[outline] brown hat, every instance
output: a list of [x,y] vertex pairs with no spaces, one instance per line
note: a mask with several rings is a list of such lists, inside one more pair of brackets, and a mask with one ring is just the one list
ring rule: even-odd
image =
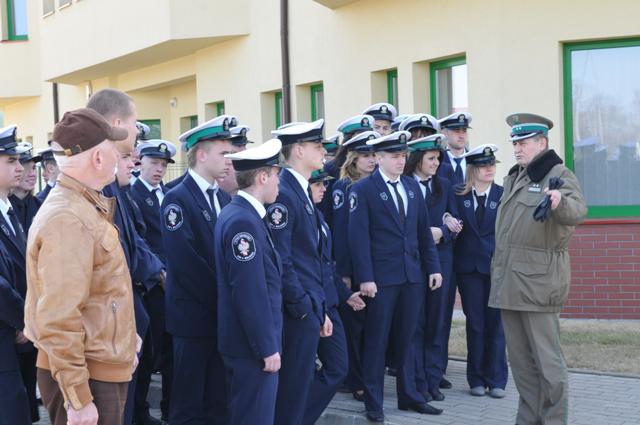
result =
[[128,135],[128,131],[123,128],[115,127],[110,125],[103,116],[94,110],[86,108],[83,108],[72,111],[66,112],[61,121],[56,124],[53,135],[53,141],[59,144],[65,150],[61,151],[54,151],[54,154],[61,155],[72,156],[88,150],[96,146],[106,140],[118,141],[125,140]]

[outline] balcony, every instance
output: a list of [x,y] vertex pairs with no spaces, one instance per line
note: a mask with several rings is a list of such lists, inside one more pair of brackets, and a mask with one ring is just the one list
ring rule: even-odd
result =
[[106,1],[79,1],[42,18],[41,27],[42,62],[43,78],[48,81],[70,84],[78,84],[85,81],[132,71],[139,68],[151,66],[170,60],[189,55],[200,49],[249,33],[249,13],[247,0],[225,1],[221,0],[110,0]]

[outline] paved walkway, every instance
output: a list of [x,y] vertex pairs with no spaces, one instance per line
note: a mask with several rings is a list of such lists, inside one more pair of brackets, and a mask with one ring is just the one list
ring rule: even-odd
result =
[[[434,406],[444,409],[444,414],[436,416],[398,411],[395,396],[395,379],[387,377],[385,385],[385,411],[388,425],[436,424],[443,425],[501,425],[514,424],[518,395],[511,377],[507,387],[507,397],[500,400],[484,397],[473,397],[468,394],[465,373],[466,363],[461,361],[450,361],[448,378],[453,384],[453,389],[444,391],[447,400],[440,402],[433,402]],[[570,423],[584,425],[640,425],[640,379],[580,373],[570,373]],[[368,424],[364,415],[364,405],[356,401],[348,394],[337,394],[322,418],[318,421],[317,425]],[[158,375],[154,375],[150,396],[151,405],[155,407],[150,413],[159,418],[159,406],[160,386]],[[43,409],[43,419],[37,424],[50,425]]]

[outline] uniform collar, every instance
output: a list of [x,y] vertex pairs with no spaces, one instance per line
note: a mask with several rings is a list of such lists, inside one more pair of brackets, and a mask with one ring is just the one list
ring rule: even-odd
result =
[[305,194],[308,193],[309,182],[299,173],[293,169],[291,168],[286,168],[286,170],[290,172],[296,179],[301,186]]
[[473,192],[476,197],[486,195],[488,199],[488,197],[490,193],[492,185],[489,185],[489,186],[485,192],[481,193],[480,193],[476,191],[475,187],[473,188]]
[[100,214],[106,218],[111,222],[113,222],[113,215],[115,202],[115,198],[108,198],[102,195],[99,191],[92,189],[75,179],[61,172],[58,181],[61,186],[79,194],[89,202],[96,207]]
[[383,179],[383,180],[386,184],[390,183],[388,182],[395,183],[400,181],[400,175],[395,181],[390,178],[383,172],[381,168],[378,168],[378,171]]
[[144,178],[140,177],[139,179],[145,186],[147,188],[149,192],[153,192],[155,189],[159,189],[160,187],[159,185],[155,186],[155,187],[148,183]]
[[0,199],[0,212],[5,216],[7,216],[8,212],[9,209],[13,207],[8,199],[6,200]]
[[218,189],[218,185],[217,181],[214,180],[213,184],[211,184],[204,178],[195,171],[193,169],[189,169],[188,171],[191,176],[194,180],[202,192],[206,194],[207,189],[212,189],[216,190]]
[[253,207],[261,218],[264,218],[266,214],[266,210],[263,204],[258,201],[255,197],[248,193],[242,190],[237,191],[237,195],[243,198],[249,202]]

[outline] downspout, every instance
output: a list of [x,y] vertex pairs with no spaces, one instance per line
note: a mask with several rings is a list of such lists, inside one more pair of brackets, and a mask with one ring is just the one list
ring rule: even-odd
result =
[[58,89],[58,85],[57,83],[53,83],[53,107],[54,121],[54,125],[58,123],[59,121],[59,104]]
[[282,89],[283,115],[282,123],[287,123],[291,122],[291,107],[290,84],[290,73],[289,50],[289,32],[288,28],[289,24],[288,13],[288,0],[280,0],[281,49],[282,73]]

